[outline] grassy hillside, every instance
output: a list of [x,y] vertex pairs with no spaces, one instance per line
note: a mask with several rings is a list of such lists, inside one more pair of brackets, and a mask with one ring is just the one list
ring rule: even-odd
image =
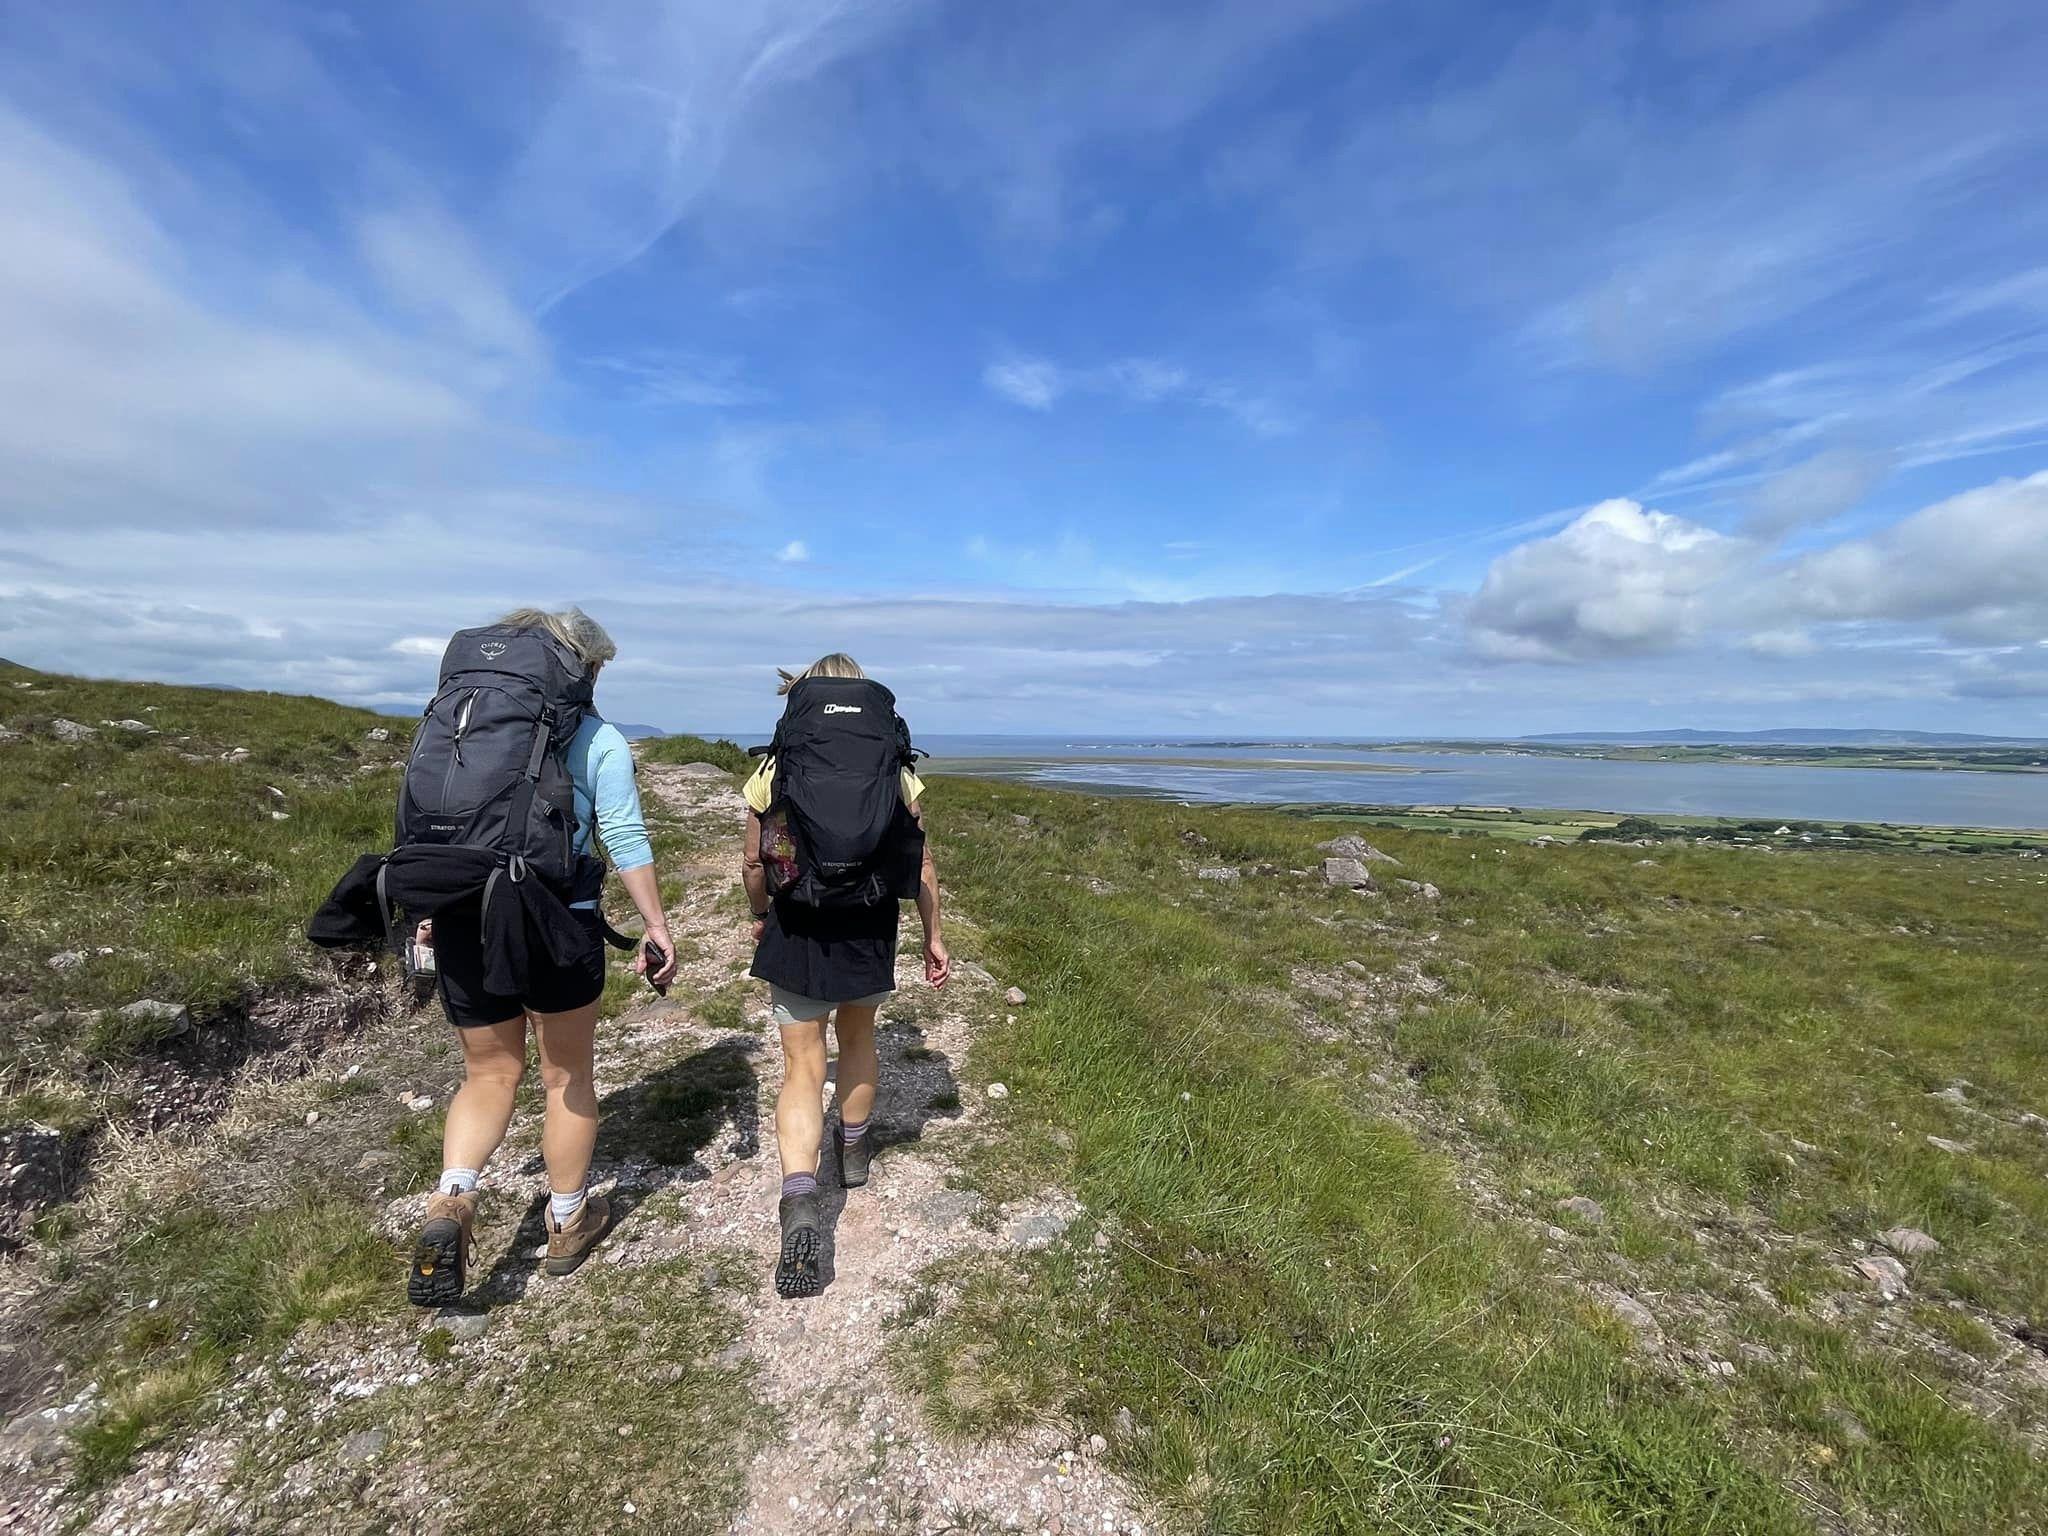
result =
[[12,668],[0,676],[0,918],[0,1105],[32,1095],[70,1097],[173,1026],[170,1018],[127,1017],[121,1010],[141,1000],[188,1007],[198,1023],[239,1023],[258,997],[277,998],[330,984],[333,970],[300,938],[308,915],[355,854],[388,843],[396,766],[406,747],[403,722],[309,698],[70,679]]
[[[2036,1532],[2048,1501],[2048,1007],[2048,869],[2014,854],[1520,842],[1488,829],[1365,828],[1387,854],[1369,894],[1326,884],[1316,843],[1361,825],[1292,812],[1196,809],[939,778],[929,804],[960,950],[1029,994],[990,1024],[960,1080],[1008,1090],[970,1176],[997,1199],[1064,1186],[1087,1210],[1050,1248],[946,1267],[896,1325],[896,1366],[949,1432],[972,1437],[1043,1419],[1091,1434],[1179,1528],[1231,1532]],[[399,734],[377,717],[310,700],[13,675],[0,676],[0,968],[2,1136],[71,1116],[123,1125],[102,1180],[1,1261],[0,1408],[99,1387],[73,1426],[80,1491],[116,1478],[140,1449],[202,1436],[252,1359],[346,1355],[358,1336],[415,1352],[426,1443],[496,1446],[501,1388],[555,1455],[599,1455],[609,1359],[640,1393],[658,1355],[672,1386],[644,1442],[647,1487],[717,1529],[752,1419],[727,1365],[728,1313],[686,1266],[592,1279],[616,1344],[557,1372],[549,1313],[510,1305],[481,1345],[408,1332],[385,1206],[431,1178],[454,1057],[430,1016],[352,1023],[351,1056],[277,1090],[243,1094],[207,1134],[142,1113],[160,1064],[283,1000],[330,998],[334,972],[298,935],[335,873],[386,836]],[[555,1502],[448,1449],[439,1472],[495,1530],[542,1529]],[[138,998],[190,1005],[196,1024],[170,1041],[115,1011]],[[669,738],[642,757],[744,768],[736,748]],[[248,1484],[289,1481],[290,1436],[249,1450]],[[666,874],[707,831],[660,816],[654,834]],[[688,1009],[738,1011],[726,974]],[[597,1529],[614,1514],[590,1509],[560,1529]]]
[[[1388,830],[1373,896],[1323,885],[1313,843],[1347,828],[1265,812],[1203,811],[949,781],[934,790],[949,883],[985,926],[993,957],[1032,994],[972,1066],[1007,1086],[1016,1139],[987,1150],[981,1175],[997,1190],[1069,1180],[1100,1217],[1099,1235],[1017,1272],[990,1267],[904,1355],[963,1431],[1060,1413],[1116,1439],[1134,1472],[1195,1529],[1242,1531],[2015,1531],[2043,1529],[2048,1388],[2048,962],[2048,883],[2038,862],[2001,858],[1525,845]],[[1889,1270],[1881,1232],[1920,1228],[1941,1246]]]

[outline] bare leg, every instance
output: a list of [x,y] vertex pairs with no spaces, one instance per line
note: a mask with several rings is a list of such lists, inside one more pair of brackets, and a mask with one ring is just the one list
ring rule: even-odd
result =
[[783,1176],[816,1172],[823,1124],[822,1096],[826,1070],[825,1017],[782,1026],[781,1039],[785,1057],[783,1082],[776,1101],[776,1129]]
[[599,1005],[595,1001],[584,1008],[557,1014],[535,1014],[543,1082],[546,1090],[546,1108],[541,1147],[552,1191],[567,1196],[584,1190],[599,1123],[594,1082],[594,1035]]
[[841,1004],[836,1011],[835,1028],[838,1050],[837,1098],[842,1120],[858,1124],[870,1118],[876,1098],[879,1069],[875,1030],[877,1011],[875,1007]]
[[464,1050],[465,1080],[448,1107],[444,1130],[444,1168],[482,1169],[501,1143],[511,1120],[516,1092],[525,1067],[526,1016],[522,1015],[493,1025],[462,1028],[456,1031]]

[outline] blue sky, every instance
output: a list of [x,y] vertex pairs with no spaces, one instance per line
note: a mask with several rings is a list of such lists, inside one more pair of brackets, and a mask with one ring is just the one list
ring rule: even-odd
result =
[[773,716],[772,669],[844,647],[893,685],[928,731],[1499,733],[1605,726],[1880,724],[2048,735],[2048,29],[2022,0],[1919,6],[1768,0],[1689,6],[1260,3],[989,6],[889,0],[544,5],[0,4],[0,655],[66,670],[301,689],[402,710],[423,697],[445,632],[519,602],[582,602],[622,643],[599,697],[615,718],[748,729]]

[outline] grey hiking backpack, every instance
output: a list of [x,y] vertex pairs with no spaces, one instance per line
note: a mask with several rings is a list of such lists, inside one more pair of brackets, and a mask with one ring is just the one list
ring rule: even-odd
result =
[[567,890],[576,872],[574,798],[563,754],[592,704],[592,682],[581,660],[544,629],[500,625],[464,630],[453,636],[442,661],[438,689],[415,734],[398,800],[394,846],[447,845],[489,849],[523,864],[559,890]]

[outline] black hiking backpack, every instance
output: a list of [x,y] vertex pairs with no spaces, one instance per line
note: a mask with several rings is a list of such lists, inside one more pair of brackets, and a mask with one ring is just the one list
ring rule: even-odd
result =
[[810,677],[792,687],[771,745],[754,750],[774,755],[774,798],[761,819],[763,861],[772,897],[820,908],[864,906],[917,897],[925,835],[902,798],[900,774],[917,756],[889,689],[874,680]]
[[398,800],[394,846],[449,845],[491,849],[530,868],[558,890],[567,892],[577,871],[575,807],[564,752],[592,704],[592,682],[582,661],[545,629],[499,625],[455,633],[442,660],[438,690],[415,734]]

